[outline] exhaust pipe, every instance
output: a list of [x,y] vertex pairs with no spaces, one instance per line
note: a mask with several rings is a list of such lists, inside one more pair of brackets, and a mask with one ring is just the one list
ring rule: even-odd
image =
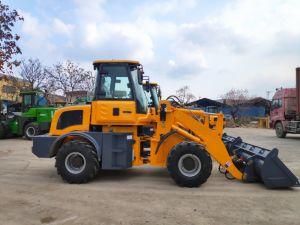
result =
[[243,173],[243,180],[247,182],[262,182],[266,187],[271,189],[278,188],[284,188],[300,186],[300,183],[298,179],[284,164],[278,157],[278,149],[274,148],[275,149],[270,150],[256,146],[243,142],[240,137],[235,138],[224,133],[222,139],[226,147],[228,152],[232,157],[233,162],[238,169]]

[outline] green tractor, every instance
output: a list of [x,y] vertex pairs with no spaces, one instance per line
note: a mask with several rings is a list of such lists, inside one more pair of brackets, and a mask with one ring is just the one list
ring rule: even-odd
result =
[[49,132],[51,122],[54,112],[56,108],[49,106],[48,102],[43,92],[39,91],[24,91],[19,94],[22,98],[22,103],[12,104],[7,110],[7,114],[1,118],[0,125],[0,139],[11,136],[25,136],[26,139],[30,140],[34,136]]

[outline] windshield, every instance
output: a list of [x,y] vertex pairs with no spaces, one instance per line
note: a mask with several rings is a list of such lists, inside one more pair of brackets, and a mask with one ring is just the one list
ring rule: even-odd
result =
[[33,105],[32,100],[32,95],[23,95],[23,102],[24,106],[32,106]]
[[156,87],[157,86],[152,86],[150,90],[151,92],[152,103],[156,109],[158,109],[159,103],[158,95],[157,91],[158,91]]
[[147,91],[144,87],[145,94],[147,99],[148,105],[148,106],[152,106],[152,100],[150,91]]
[[24,94],[23,97],[23,106],[26,107],[41,106],[45,106],[47,105],[47,101],[43,94],[41,93],[34,94],[32,93],[30,94]]
[[98,76],[97,77],[97,86],[98,90],[96,90],[96,99],[114,99],[119,100],[117,99],[128,100],[133,100],[132,92],[128,75],[128,70],[126,66],[122,65],[103,65],[103,69],[102,67],[103,72],[99,72]]
[[40,93],[35,96],[36,98],[36,106],[46,106],[47,105],[47,101],[43,94],[41,93]]
[[274,109],[283,107],[282,106],[282,100],[280,99],[273,99],[272,102],[271,108]]
[[148,110],[148,104],[145,92],[144,92],[142,84],[139,84],[138,79],[138,70],[136,66],[132,66],[130,69],[134,87],[136,93],[137,107],[137,113],[141,113],[146,114]]

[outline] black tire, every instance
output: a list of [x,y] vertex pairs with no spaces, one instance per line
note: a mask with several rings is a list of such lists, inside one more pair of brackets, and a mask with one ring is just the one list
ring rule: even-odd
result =
[[[205,151],[203,147],[193,142],[183,142],[176,145],[170,152],[167,161],[167,168],[170,174],[173,179],[179,186],[190,187],[197,187],[206,182],[209,177],[211,173],[212,167],[212,161],[210,155]],[[190,166],[192,168],[184,168]],[[199,166],[199,161],[200,163],[200,169]],[[183,164],[186,163],[186,165]]]
[[284,131],[284,128],[281,122],[277,122],[275,125],[276,136],[279,138],[285,138],[287,133]]
[[4,124],[0,122],[0,139],[4,139],[6,136],[6,132],[5,125]]
[[[75,183],[77,184],[82,183],[86,183],[96,177],[99,172],[100,165],[98,159],[97,155],[93,146],[86,142],[78,140],[72,140],[62,145],[58,152],[56,156],[56,161],[55,166],[57,169],[57,174],[61,175],[62,179],[69,183]],[[76,159],[79,164],[75,165],[76,164]],[[75,157],[73,159],[70,157]],[[75,160],[73,163],[72,160]]]
[[31,138],[40,134],[40,131],[38,125],[37,125],[34,123],[30,123],[28,124],[24,127],[24,131],[23,132],[26,139],[31,140],[33,139]]

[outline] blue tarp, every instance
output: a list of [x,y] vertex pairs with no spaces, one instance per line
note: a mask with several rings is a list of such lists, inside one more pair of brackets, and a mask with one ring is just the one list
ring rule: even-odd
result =
[[[212,110],[224,112],[222,113],[226,115],[231,115],[231,112],[236,110],[234,107],[221,103],[220,102],[205,98],[203,98],[198,100],[191,103],[189,104],[196,108],[201,109],[207,112],[212,112]],[[267,112],[266,111],[266,106],[261,106],[263,105],[258,106],[254,105],[245,105],[243,106],[239,106],[239,109],[237,115],[239,117],[265,117]],[[215,108],[210,108],[213,107]]]
[[[239,117],[264,117],[266,116],[265,107],[261,106],[240,106],[237,115]],[[230,114],[231,116],[231,111],[233,110],[235,110],[231,108],[233,107],[224,107],[220,110],[225,114]]]

